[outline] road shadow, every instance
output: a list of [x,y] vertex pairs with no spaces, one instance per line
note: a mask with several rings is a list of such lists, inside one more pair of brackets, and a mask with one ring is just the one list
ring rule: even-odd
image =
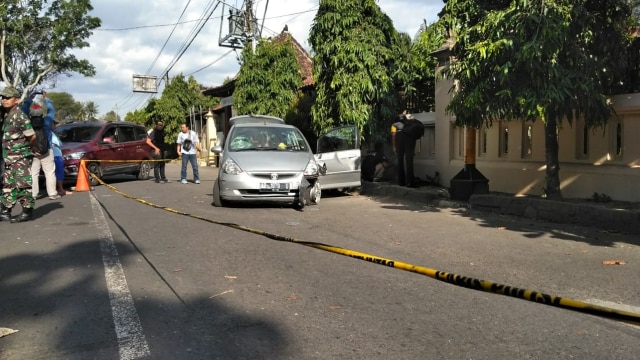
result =
[[513,215],[507,215],[485,211],[470,210],[466,208],[454,209],[453,213],[470,220],[485,228],[493,228],[505,231],[517,232],[526,238],[535,239],[546,236],[551,238],[565,241],[582,242],[593,246],[606,247],[613,247],[620,243],[624,243],[632,245],[640,246],[640,238],[632,235],[607,230],[594,227],[572,224],[566,224],[534,219],[530,219]]
[[[88,238],[47,252],[37,250],[8,254],[6,250],[0,260],[0,326],[20,330],[0,340],[0,358],[7,360],[23,359],[116,359],[120,357],[111,304],[107,289],[99,238]],[[287,345],[280,327],[267,318],[240,313],[207,296],[198,296],[182,299],[164,300],[149,298],[134,298],[151,355],[148,359],[201,359],[280,358],[279,354]],[[123,260],[141,254],[118,247],[119,256]],[[126,334],[121,340],[127,342]]]

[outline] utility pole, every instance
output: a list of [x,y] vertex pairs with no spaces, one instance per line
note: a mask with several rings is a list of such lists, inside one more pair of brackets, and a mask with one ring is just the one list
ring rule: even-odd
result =
[[255,20],[255,16],[253,14],[253,0],[247,0],[246,3],[245,15],[246,33],[251,39],[252,45],[252,50],[255,55],[256,49],[256,37],[254,24]]
[[[228,47],[236,49],[240,49],[244,48],[247,42],[251,41],[254,53],[258,39],[261,35],[261,30],[264,23],[264,18],[261,26],[258,26],[253,6],[256,3],[252,0],[246,0],[244,9],[239,9],[231,7],[228,18],[229,26],[229,33],[223,37],[223,20],[220,25],[220,33],[219,46]],[[270,0],[266,0],[264,12],[265,17]],[[225,3],[223,2],[222,12],[224,18],[225,15]]]

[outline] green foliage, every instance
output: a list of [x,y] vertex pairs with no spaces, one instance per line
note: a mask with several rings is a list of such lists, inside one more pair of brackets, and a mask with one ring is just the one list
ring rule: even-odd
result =
[[120,118],[118,114],[113,110],[111,110],[104,114],[102,118],[103,120],[112,122],[116,121],[120,121]]
[[453,54],[457,60],[449,69],[448,75],[459,82],[459,88],[447,110],[455,114],[459,125],[479,126],[494,119],[547,119],[554,115],[560,122],[564,116],[571,122],[575,116],[584,116],[588,124],[594,126],[602,125],[609,116],[611,110],[606,101],[606,95],[612,93],[618,81],[622,78],[626,67],[625,58],[628,42],[629,9],[622,0],[597,1],[593,0],[571,1],[547,1],[542,5],[527,1],[449,1],[446,7],[457,36]]
[[438,64],[437,59],[431,54],[437,50],[445,43],[446,37],[446,30],[443,19],[439,20],[429,25],[425,23],[414,40],[410,52],[410,58],[412,75],[411,80],[417,96],[413,96],[420,104],[420,108],[414,110],[415,112],[424,111],[435,111],[435,70]]
[[10,84],[23,91],[23,98],[35,87],[45,83],[53,83],[59,75],[75,72],[87,76],[94,76],[95,68],[86,60],[77,59],[71,51],[90,46],[86,39],[92,35],[92,30],[100,27],[101,19],[87,15],[93,8],[89,0],[68,1],[64,0],[4,0],[0,10],[0,28],[2,40],[1,44],[4,55],[0,60],[2,70],[2,79],[5,84]]
[[188,117],[193,109],[197,112],[215,108],[219,104],[219,99],[206,97],[202,94],[200,86],[192,75],[186,81],[182,74],[178,74],[165,87],[160,98],[150,100],[144,109],[136,110],[125,115],[125,120],[143,125],[149,128],[153,128],[156,121],[161,120],[165,123],[165,141],[168,143],[173,143],[177,137],[181,125],[187,121]]
[[293,125],[300,129],[303,134],[310,144],[311,147],[314,153],[316,149],[316,144],[318,136],[316,135],[312,121],[310,119],[311,108],[315,100],[315,93],[311,91],[305,92],[299,91],[293,106],[289,111],[284,118],[285,122]]
[[45,95],[52,101],[55,109],[55,118],[58,122],[63,123],[81,120],[79,115],[82,109],[82,103],[76,102],[71,94],[64,92],[49,92]]
[[236,82],[234,93],[234,106],[239,114],[262,114],[284,118],[295,105],[298,95],[298,91],[302,84],[301,70],[290,37],[282,41],[260,40],[256,48],[255,55],[250,45],[242,51],[242,64]]
[[633,22],[630,9],[625,0],[553,0],[540,3],[524,0],[447,0],[445,7],[445,17],[448,26],[457,37],[452,56],[457,60],[447,69],[447,75],[458,82],[455,94],[446,111],[456,116],[457,125],[479,127],[498,119],[542,120],[545,124],[547,164],[547,196],[560,197],[558,166],[557,126],[565,118],[571,123],[575,117],[583,117],[589,127],[602,126],[612,113],[606,98],[616,90],[625,73],[630,26]]
[[309,41],[313,49],[313,71],[316,84],[317,97],[311,112],[316,133],[324,132],[333,127],[343,125],[358,125],[362,134],[374,134],[379,132],[378,128],[397,113],[396,104],[397,100],[393,76],[395,57],[393,50],[398,48],[399,44],[398,36],[389,17],[380,10],[375,0],[321,0],[318,11],[311,28]]
[[97,120],[98,111],[98,107],[94,102],[90,101],[86,102],[81,104],[80,112],[78,114],[78,119],[84,121],[93,121]]

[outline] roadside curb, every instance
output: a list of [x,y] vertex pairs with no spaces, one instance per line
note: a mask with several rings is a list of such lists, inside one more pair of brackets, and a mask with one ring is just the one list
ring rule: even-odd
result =
[[448,190],[444,188],[432,186],[416,188],[411,188],[387,183],[363,182],[359,191],[360,195],[369,196],[383,196],[406,200],[426,204],[432,206],[444,208],[469,208],[468,202],[450,200],[450,196]]
[[485,194],[471,195],[469,202],[471,210],[489,211],[529,218],[559,223],[564,223],[595,227],[611,231],[622,232],[630,234],[640,234],[640,212],[625,209],[607,208],[596,206],[543,199]]
[[447,189],[435,186],[429,186],[417,188],[409,188],[387,183],[361,182],[360,195],[376,197],[390,197],[395,199],[415,202],[441,208],[465,208],[471,211],[485,211],[557,223],[572,224],[599,228],[604,230],[632,234],[640,234],[640,211],[616,208],[609,208],[593,205],[526,197],[518,197],[496,194],[475,194],[471,196],[468,202],[451,200]]

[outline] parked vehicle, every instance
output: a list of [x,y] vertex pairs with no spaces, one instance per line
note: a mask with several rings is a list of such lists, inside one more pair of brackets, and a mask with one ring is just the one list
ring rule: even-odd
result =
[[344,127],[331,132],[329,137],[321,137],[318,142],[327,153],[314,155],[307,141],[298,128],[284,123],[282,119],[264,115],[245,115],[231,118],[229,133],[223,145],[214,147],[210,150],[220,156],[220,167],[218,177],[213,186],[213,206],[222,206],[231,202],[277,202],[289,204],[297,208],[319,203],[322,189],[344,188],[360,186],[360,153],[356,127]]
[[[139,180],[149,180],[151,164],[148,160],[152,160],[151,149],[146,143],[147,131],[142,125],[126,122],[117,122],[94,121],[88,122],[69,123],[58,126],[54,131],[63,143],[62,150],[65,168],[65,180],[76,180],[80,166],[81,160],[85,160],[86,169],[100,178],[111,175],[128,174],[136,175]],[[100,183],[90,175],[90,185],[95,186]]]

